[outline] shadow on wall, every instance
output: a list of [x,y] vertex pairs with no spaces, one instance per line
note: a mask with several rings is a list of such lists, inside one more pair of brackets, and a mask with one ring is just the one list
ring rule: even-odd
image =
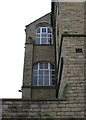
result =
[[0,99],[0,120],[2,119],[2,99]]

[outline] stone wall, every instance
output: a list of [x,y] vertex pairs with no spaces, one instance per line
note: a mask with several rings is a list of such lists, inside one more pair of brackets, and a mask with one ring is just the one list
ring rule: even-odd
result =
[[28,87],[31,86],[32,80],[32,68],[33,54],[33,44],[27,44],[25,50],[25,55],[24,62],[24,66],[23,79],[22,93],[22,98],[25,99],[26,98],[27,99],[31,98],[31,88]]
[[51,99],[55,98],[56,94],[55,87],[54,85],[52,86],[33,86],[32,89],[32,98],[35,99],[44,99],[47,98],[45,99],[53,98]]
[[[85,43],[85,38],[83,37],[64,37],[63,40],[62,51],[61,56],[64,58],[63,73],[60,88],[59,94],[59,98],[57,99],[54,98],[50,99],[44,99],[43,97],[41,98],[38,96],[36,96],[40,98],[38,101],[34,96],[34,99],[26,98],[30,95],[31,95],[29,88],[27,85],[31,84],[31,75],[31,71],[32,65],[31,67],[27,66],[30,65],[29,61],[29,54],[32,58],[33,47],[33,46],[32,42],[31,44],[28,42],[30,42],[28,38],[29,36],[28,30],[30,30],[32,32],[33,38],[34,40],[34,37],[32,29],[33,29],[35,23],[34,23],[32,28],[27,26],[27,37],[26,42],[29,43],[29,44],[25,46],[27,47],[26,54],[25,62],[26,66],[24,73],[26,78],[25,77],[24,83],[25,87],[23,90],[25,96],[26,97],[24,98],[29,100],[19,99],[2,99],[2,114],[3,120],[8,118],[8,120],[11,119],[33,119],[33,120],[38,118],[39,120],[43,118],[46,119],[71,119],[71,120],[75,118],[75,120],[78,118],[86,120],[85,119],[86,115],[86,111],[85,104],[86,106],[85,97],[86,93],[85,86],[85,67],[86,63],[85,48],[86,48]],[[60,3],[59,24],[59,42],[62,34],[65,32],[71,34],[84,34],[84,4],[82,3]],[[36,58],[32,59],[30,60],[32,62],[31,60],[38,61],[35,59],[40,59],[35,53]],[[28,46],[30,44],[31,52],[31,53],[27,52],[30,50]],[[81,52],[77,52],[77,49],[81,49]],[[45,21],[47,20],[47,16],[45,17],[46,19],[45,20],[43,19],[41,20]],[[30,69],[30,77],[29,75],[28,69]],[[37,22],[36,20],[37,26],[38,26],[39,21]],[[35,95],[35,87],[34,90],[34,94],[32,95]],[[39,94],[38,91],[40,91],[36,89],[38,94]],[[46,94],[43,94],[44,98]],[[34,49],[37,50],[37,48]],[[28,72],[28,75],[25,74],[27,74]]]
[[35,117],[36,119],[37,120],[38,117],[38,120],[41,120],[42,118],[46,119],[47,118],[48,120],[50,119],[54,120],[56,117],[56,120],[57,120],[57,118],[65,119],[69,118],[67,119],[80,118],[84,118],[84,112],[83,103],[82,105],[78,103],[82,103],[81,102],[80,100],[76,105],[76,101],[75,101],[71,99],[70,103],[69,100],[61,99],[45,100],[30,100],[26,101],[19,99],[14,99],[16,100],[10,99],[3,99],[2,102],[3,106],[2,104],[2,115],[3,119],[2,120],[6,119],[8,118],[14,120],[12,119],[16,120],[14,119],[21,119],[19,118],[23,119],[27,118],[31,119],[30,118],[34,120]]
[[85,8],[84,9],[85,5],[84,7],[85,3],[86,2],[63,2],[61,3],[60,1],[59,6],[59,30],[60,34],[64,34],[62,33],[67,32],[70,34],[72,33],[73,35],[74,33],[77,34],[75,33],[81,34],[85,33],[84,32],[85,18],[84,20],[85,10],[84,12]]
[[35,63],[39,61],[47,61],[51,63],[52,64],[54,64],[54,45],[34,45],[34,54],[33,52],[34,56],[33,63]]
[[[32,84],[32,77],[33,77],[32,73],[32,69],[34,64],[40,62],[48,62],[54,65],[54,45],[52,44],[45,44],[41,45],[39,44],[35,44],[36,36],[36,28],[39,27],[51,27],[50,24],[51,19],[50,18],[51,14],[49,13],[28,25],[26,27],[26,38],[25,51],[24,66],[23,77],[22,94],[22,98],[25,99],[37,98],[37,99],[45,97],[45,98],[54,97],[55,99],[55,86],[49,86],[49,89],[46,88],[42,86],[37,86],[34,88]],[[39,92],[40,90],[40,94],[38,94]]]
[[45,15],[36,20],[28,25],[26,25],[26,43],[29,43],[29,39],[27,38],[31,37],[33,42],[34,40],[35,42],[36,34],[35,35],[36,32],[36,28],[40,26],[43,26],[41,27],[46,26],[50,26],[51,27],[50,23],[51,25],[51,18],[50,20],[51,14],[49,13]]
[[[84,50],[84,42],[85,38],[83,37],[66,37],[64,38],[63,39],[62,54],[61,54],[63,57],[64,62],[63,69],[63,73],[61,83],[60,89],[60,93],[63,95],[65,87],[69,86],[68,88],[70,89],[70,93],[69,96],[73,97],[71,98],[74,99],[73,96],[74,94],[74,96],[78,94],[78,96],[81,96],[81,99],[84,99],[84,74],[85,70],[84,72],[84,53],[85,55]],[[81,52],[77,52],[77,49],[81,49],[83,51]],[[63,93],[61,93],[62,91],[63,89]],[[71,93],[73,93],[72,96],[71,95]]]
[[[72,99],[78,102],[79,100],[84,102],[84,94],[85,96],[84,89],[85,78],[84,73],[85,73],[84,69],[85,63],[84,64],[85,59],[85,57],[84,59],[85,54],[84,50],[85,48],[84,44],[85,40],[86,37],[72,37],[74,36],[70,37],[71,36],[67,37],[63,37],[62,49],[61,56],[62,56],[64,61],[63,70],[62,78],[61,83],[59,94],[59,97],[63,96],[65,93],[65,88],[67,91],[66,97],[68,97],[68,99]],[[64,2],[60,3],[59,4],[59,37],[59,41],[61,40],[61,36],[64,34],[69,35],[73,34],[72,35],[86,34],[83,32],[86,30],[84,29],[85,23],[85,17],[84,19],[85,11],[84,2],[68,2],[62,3]],[[77,49],[81,49],[83,51],[81,52],[77,52]]]

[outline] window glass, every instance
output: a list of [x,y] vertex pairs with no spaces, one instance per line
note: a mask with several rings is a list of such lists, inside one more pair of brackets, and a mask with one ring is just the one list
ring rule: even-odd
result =
[[48,43],[52,44],[51,43],[51,38],[48,38]]
[[51,38],[52,37],[51,34],[48,34],[48,38]]
[[42,63],[38,63],[34,65],[33,70],[33,80],[32,84],[35,85],[40,86],[40,85],[44,86],[48,85],[48,86],[56,84],[55,83],[55,70],[53,66],[54,65],[49,64],[51,63],[44,62],[40,62]]
[[48,75],[49,77],[49,70],[45,70],[44,73],[44,75]]
[[46,33],[46,28],[42,28],[42,33]]
[[36,38],[35,43],[36,44],[40,44],[40,38]]
[[43,76],[39,76],[39,85],[43,85]]
[[44,63],[44,69],[48,69],[48,63]]
[[47,36],[47,34],[42,34],[41,36],[42,38],[46,38]]
[[[39,27],[38,29],[37,27],[36,33],[36,37],[35,44],[52,44],[53,43],[52,40],[52,31],[50,27]],[[50,42],[50,40],[51,40],[51,41]]]
[[39,66],[40,69],[43,69],[43,63],[40,63]]
[[33,85],[37,85],[37,76],[33,76]]
[[54,69],[54,65],[51,64],[50,67],[52,69]]
[[51,30],[52,29],[48,28],[48,33],[51,33]]
[[44,76],[44,83],[45,85],[49,85],[49,76]]
[[47,44],[47,38],[41,38],[41,44]]
[[37,28],[37,33],[40,33],[40,28]]
[[35,76],[37,76],[37,71],[35,69],[33,72],[34,77]]
[[55,82],[55,76],[52,76],[51,81],[52,83],[50,84],[55,85],[56,80]]
[[43,76],[43,70],[39,70],[39,75]]
[[40,38],[40,34],[36,34],[36,38]]
[[37,70],[38,69],[38,65],[36,63],[33,67],[34,70]]

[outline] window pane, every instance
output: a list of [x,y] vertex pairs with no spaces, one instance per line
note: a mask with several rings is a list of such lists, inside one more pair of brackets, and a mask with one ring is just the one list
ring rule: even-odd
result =
[[55,71],[51,71],[51,75],[54,75],[55,73]]
[[36,34],[36,39],[34,43],[37,44],[52,44],[52,40],[51,42],[52,36],[52,32],[51,28],[47,27],[39,27],[38,29],[37,27]]
[[48,34],[48,37],[51,38],[52,37],[51,34]]
[[33,76],[37,76],[38,71],[34,70],[33,71]]
[[39,70],[39,75],[42,76],[43,76],[43,70]]
[[55,69],[54,65],[50,64],[50,69]]
[[41,38],[41,44],[47,44],[47,38]]
[[33,76],[33,80],[32,84],[35,85],[37,85],[37,76]]
[[55,85],[56,80],[55,82],[55,76],[51,76],[50,79],[50,81],[51,85]]
[[51,44],[52,41],[51,38],[48,38],[48,44]]
[[42,37],[46,38],[47,36],[47,34],[41,34],[41,38]]
[[38,68],[38,64],[36,64],[33,66],[33,70],[37,70]]
[[[54,65],[49,64],[51,63],[44,62],[40,62],[42,63],[35,64],[33,67],[33,79],[32,84],[35,85],[55,85],[55,72]],[[50,66],[50,67],[49,68],[49,66]]]
[[40,44],[40,38],[36,38],[35,43],[36,44]]
[[55,70],[53,70],[52,72],[51,70],[50,79],[51,81],[51,85],[55,85]]
[[44,76],[49,75],[49,70],[44,70],[44,75],[46,75]]
[[40,34],[36,34],[36,38],[39,38],[40,36]]
[[44,69],[48,69],[48,63],[44,63]]
[[49,85],[49,76],[44,76],[44,85]]
[[40,28],[37,28],[37,33],[40,33]]
[[39,85],[43,85],[43,76],[39,76]]
[[42,28],[42,33],[46,33],[46,28]]
[[52,29],[48,28],[48,33],[51,33],[51,30]]
[[40,69],[43,69],[43,63],[40,63],[39,66]]

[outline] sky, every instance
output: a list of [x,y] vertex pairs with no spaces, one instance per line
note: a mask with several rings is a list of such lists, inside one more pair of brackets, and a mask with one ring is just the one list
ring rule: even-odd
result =
[[24,58],[24,54],[25,48],[24,50],[25,42],[25,26],[30,23],[51,11],[51,0],[13,0],[0,0],[0,98],[21,98],[21,92],[19,92],[17,91],[21,89],[23,78],[23,70]]

